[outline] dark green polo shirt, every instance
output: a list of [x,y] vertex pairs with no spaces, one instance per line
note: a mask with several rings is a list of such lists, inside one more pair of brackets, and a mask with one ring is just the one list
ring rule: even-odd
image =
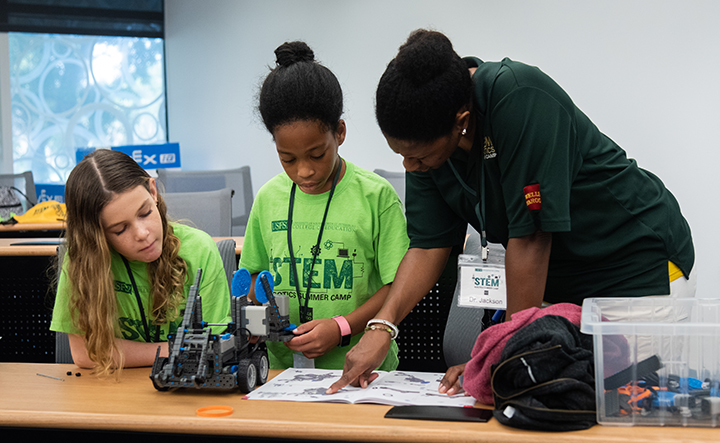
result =
[[451,159],[435,171],[407,173],[407,216],[411,247],[427,248],[453,246],[463,242],[467,222],[480,229],[476,208],[481,192],[480,163],[484,169],[485,227],[489,241],[507,244],[508,239],[530,235],[537,229],[554,233],[545,295],[546,302],[580,302],[587,297],[664,295],[669,293],[668,261],[674,262],[687,277],[694,264],[694,252],[690,230],[677,202],[658,177],[642,169],[616,144],[601,132],[574,104],[568,95],[549,77],[537,68],[507,59],[488,64],[472,57],[468,62],[477,66],[473,79],[475,86],[474,104],[477,123],[474,145],[470,153],[458,149]]

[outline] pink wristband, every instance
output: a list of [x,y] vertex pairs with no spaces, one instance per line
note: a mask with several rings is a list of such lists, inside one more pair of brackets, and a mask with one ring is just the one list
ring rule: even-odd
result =
[[348,322],[344,316],[336,316],[332,318],[334,319],[340,328],[341,334],[341,340],[339,346],[345,346],[349,345],[352,333],[351,332],[351,328]]

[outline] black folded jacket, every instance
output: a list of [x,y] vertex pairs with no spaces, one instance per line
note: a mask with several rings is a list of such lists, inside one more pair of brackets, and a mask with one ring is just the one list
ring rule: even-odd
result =
[[563,317],[547,314],[519,330],[507,341],[499,362],[491,367],[491,382],[495,403],[494,417],[504,425],[532,430],[563,431],[586,429],[596,424],[596,407],[592,337],[581,333],[578,327]]

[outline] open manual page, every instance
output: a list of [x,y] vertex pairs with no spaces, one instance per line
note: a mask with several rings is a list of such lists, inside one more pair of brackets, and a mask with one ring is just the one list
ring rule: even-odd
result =
[[391,405],[422,405],[472,407],[475,403],[475,399],[462,393],[452,397],[438,392],[439,383],[444,374],[438,373],[400,371],[385,372],[377,371],[380,375],[365,389],[349,386],[332,395],[325,394],[328,387],[342,376],[342,370],[306,369],[297,369],[291,368],[284,371],[265,384],[245,396],[246,399],[312,402],[372,403]]

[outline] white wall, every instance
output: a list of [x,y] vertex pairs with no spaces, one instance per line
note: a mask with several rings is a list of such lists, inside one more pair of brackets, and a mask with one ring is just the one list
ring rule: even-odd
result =
[[270,135],[264,129],[254,110],[258,85],[274,62],[273,50],[284,41],[304,40],[315,50],[316,58],[336,73],[345,91],[348,137],[340,152],[345,158],[368,169],[402,170],[401,159],[389,150],[374,121],[373,94],[383,70],[412,29],[426,26],[448,34],[460,55],[474,55],[492,61],[507,57],[538,66],[554,78],[601,130],[620,144],[641,166],[659,175],[678,199],[693,231],[697,255],[698,297],[720,297],[720,240],[713,223],[720,214],[715,182],[720,153],[717,131],[720,126],[720,2],[709,0],[545,0],[444,0],[373,0],[351,1],[329,0],[211,0],[166,0],[166,39],[169,141],[180,143],[184,169],[219,169],[251,165],[254,190],[281,170]]

